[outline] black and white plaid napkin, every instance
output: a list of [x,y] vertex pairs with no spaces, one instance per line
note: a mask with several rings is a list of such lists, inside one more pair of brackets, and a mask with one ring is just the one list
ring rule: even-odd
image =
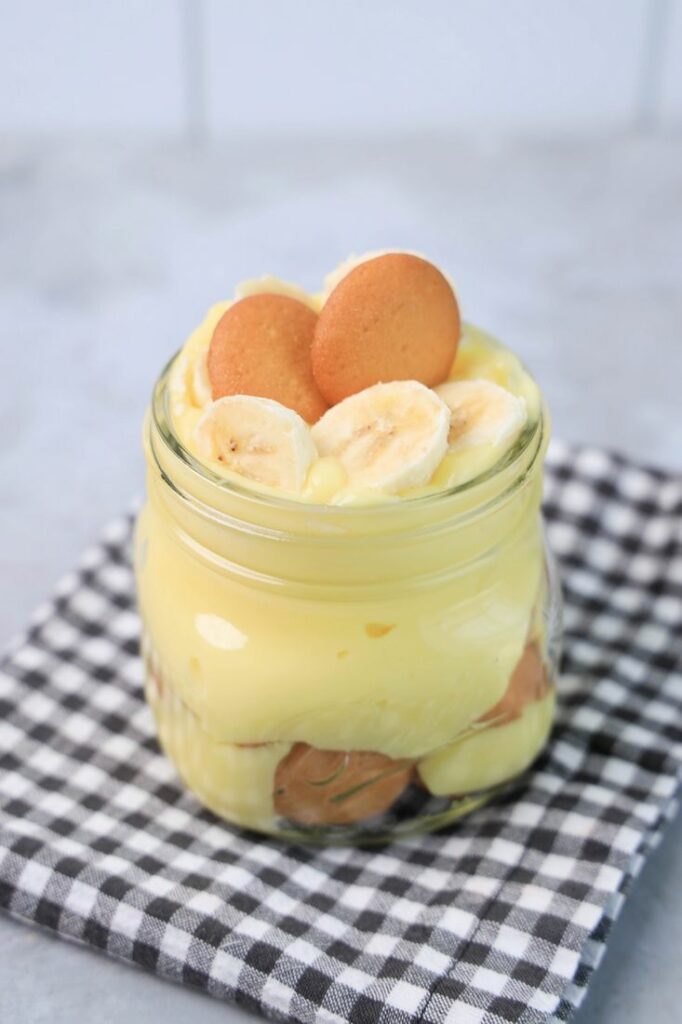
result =
[[229,828],[205,811],[179,784],[170,763],[158,752],[150,714],[144,703],[129,555],[130,518],[114,522],[10,651],[0,671],[0,904],[12,913],[183,982],[281,1019],[303,1022],[470,1024],[567,1020],[580,1001],[627,888],[672,810],[682,754],[682,481],[599,451],[555,445],[550,453],[546,504],[551,541],[563,569],[567,636],[558,724],[551,745],[521,789],[441,834],[409,839],[377,850],[289,847]]

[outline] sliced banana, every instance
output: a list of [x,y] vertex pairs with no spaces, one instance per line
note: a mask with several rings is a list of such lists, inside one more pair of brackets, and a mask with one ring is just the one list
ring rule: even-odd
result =
[[202,410],[213,401],[207,371],[206,358],[214,328],[219,320],[232,303],[228,301],[215,304],[210,308],[201,324],[192,332],[175,361],[170,373],[169,386],[172,414],[178,420],[187,410]]
[[520,433],[527,419],[526,401],[491,381],[484,379],[450,381],[434,389],[451,411],[448,444],[451,451],[482,446],[510,445]]
[[360,255],[353,253],[343,261],[332,271],[326,275],[323,280],[323,296],[325,300],[342,280],[353,270],[362,263],[374,258],[388,254],[390,250],[383,249],[379,250],[373,250]]
[[396,381],[377,384],[350,396],[328,410],[312,428],[311,433],[320,455],[338,458],[347,475],[350,486],[392,494],[424,484],[430,479],[446,452],[450,415],[448,407],[434,392],[416,381]]
[[203,415],[196,427],[195,438],[200,457],[221,462],[227,469],[265,485],[299,493],[316,454],[309,427],[297,413],[270,399],[245,395],[225,396],[212,403]]
[[[398,252],[419,257],[421,259],[426,259],[422,252],[411,250],[380,249],[367,252],[361,255],[352,254],[323,278],[323,290],[320,297],[320,307],[344,277],[361,264],[369,260],[394,252]],[[441,271],[455,291],[454,284],[450,277],[441,268]]]
[[213,400],[212,392],[207,370],[207,355],[213,333],[218,322],[233,303],[228,300],[217,303],[210,307],[202,323],[190,338],[185,347],[190,362],[191,374],[191,395],[195,406],[204,410]]
[[240,300],[257,294],[274,294],[283,295],[297,300],[319,312],[320,304],[318,298],[310,294],[298,286],[280,279],[272,275],[267,274],[257,278],[244,280],[235,287],[235,299]]
[[212,393],[210,383],[208,376],[207,359],[208,345],[207,345],[195,354],[194,361],[194,365],[192,373],[192,387],[195,405],[201,408],[205,408],[212,402]]

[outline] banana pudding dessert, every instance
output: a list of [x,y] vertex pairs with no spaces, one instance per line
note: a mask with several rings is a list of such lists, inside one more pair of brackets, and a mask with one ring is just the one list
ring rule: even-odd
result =
[[463,320],[453,286],[437,266],[412,253],[387,252],[346,261],[314,295],[269,276],[237,286],[233,299],[216,304],[158,378],[144,430],[149,494],[136,528],[136,567],[148,700],[155,714],[160,742],[190,789],[207,808],[236,825],[287,838],[327,842],[380,840],[443,826],[482,803],[529,767],[541,751],[551,730],[560,628],[559,590],[541,524],[542,462],[548,438],[548,418],[538,387],[515,354],[487,333]]

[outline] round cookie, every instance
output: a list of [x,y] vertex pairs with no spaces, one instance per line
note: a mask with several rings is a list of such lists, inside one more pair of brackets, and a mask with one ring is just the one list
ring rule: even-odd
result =
[[527,705],[533,701],[542,699],[549,689],[547,671],[537,644],[530,642],[526,647],[510,678],[507,689],[500,700],[491,709],[478,719],[479,723],[490,722],[500,726],[520,717]]
[[274,801],[276,814],[304,825],[345,825],[361,821],[387,811],[414,777],[414,766],[411,762],[396,761],[382,754],[370,752],[349,752],[322,750],[303,743],[297,743],[278,765],[275,776]]
[[319,314],[311,351],[313,371],[319,390],[330,404],[335,404],[348,396],[380,382],[416,380],[431,388],[446,379],[455,357],[460,335],[460,315],[454,292],[444,275],[432,264],[418,257],[403,253],[391,253],[364,261],[348,273],[333,290]]
[[310,352],[317,316],[311,308],[298,300],[285,295],[264,293],[247,297],[235,303],[223,314],[214,331],[207,355],[207,367],[213,400],[239,394],[272,399],[297,412],[309,423],[315,422],[326,410],[327,404],[319,391],[312,373]]

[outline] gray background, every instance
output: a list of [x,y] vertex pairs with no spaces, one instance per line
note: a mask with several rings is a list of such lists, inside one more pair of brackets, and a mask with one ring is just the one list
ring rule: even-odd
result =
[[[348,252],[387,246],[422,250],[453,274],[465,316],[498,333],[528,361],[547,393],[557,436],[621,449],[643,460],[679,470],[682,450],[682,288],[682,15],[676,0],[624,0],[596,5],[525,0],[408,4],[375,2],[364,19],[352,3],[327,26],[316,5],[297,0],[284,5],[201,2],[95,3],[35,0],[4,6],[0,0],[0,383],[0,642],[10,637],[106,520],[142,491],[139,427],[155,372],[214,300],[229,295],[236,280],[269,271],[311,287]],[[246,1014],[0,917],[0,1019],[23,1023],[246,1020]],[[661,1024],[679,1021],[682,914],[679,857],[682,827],[678,820],[655,852],[630,897],[578,1020],[579,1024],[644,1024],[653,1014]],[[382,34],[383,47],[369,46],[366,33]]]

